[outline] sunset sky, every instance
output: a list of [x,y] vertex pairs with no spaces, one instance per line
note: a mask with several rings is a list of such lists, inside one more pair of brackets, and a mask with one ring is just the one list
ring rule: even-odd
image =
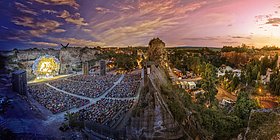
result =
[[149,40],[154,37],[159,37],[165,42],[167,46],[196,46],[221,47],[225,45],[231,45],[236,46],[242,43],[259,47],[266,45],[276,45],[280,46],[280,0],[180,0],[12,0],[0,1],[0,49],[27,48],[59,47],[61,43],[65,44],[70,42],[70,46],[86,46],[90,47],[99,46],[140,46],[147,45]]

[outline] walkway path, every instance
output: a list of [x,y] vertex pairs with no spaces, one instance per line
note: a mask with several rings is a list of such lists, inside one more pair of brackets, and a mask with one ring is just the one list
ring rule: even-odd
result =
[[64,117],[64,116],[67,112],[74,113],[86,108],[89,106],[90,106],[100,100],[106,97],[107,94],[112,90],[123,80],[124,76],[125,75],[121,75],[121,77],[117,80],[119,81],[116,81],[112,87],[106,91],[100,96],[96,98],[91,98],[75,94],[70,93],[63,90],[61,90],[49,84],[45,84],[48,86],[62,92],[71,96],[73,96],[84,99],[88,99],[90,102],[90,103],[84,106],[78,108],[74,108],[57,114],[54,114],[48,118],[45,122],[45,123],[49,123],[54,121],[59,122],[63,121]]
[[131,100],[139,98],[136,96],[137,97],[132,97],[120,98],[108,97],[104,97],[107,99],[120,100],[122,101],[127,100]]

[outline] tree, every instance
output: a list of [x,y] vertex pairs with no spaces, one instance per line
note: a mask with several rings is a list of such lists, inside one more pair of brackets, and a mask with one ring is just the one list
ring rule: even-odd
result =
[[78,120],[79,116],[79,114],[77,113],[73,113],[67,112],[64,116],[64,120],[68,122],[68,126],[72,128],[75,127],[80,127],[81,129],[82,125],[83,124],[80,124]]
[[233,76],[233,79],[231,85],[231,91],[234,91],[237,87],[239,83],[239,77],[235,76]]
[[279,96],[280,94],[280,85],[279,87],[280,83],[280,75],[279,71],[277,71],[270,76],[271,77],[269,85],[269,89],[272,94],[275,95]]
[[210,102],[210,106],[212,102],[215,101],[215,98],[217,91],[215,83],[216,83],[216,73],[215,68],[212,64],[208,63],[209,64],[206,64],[205,70],[202,74],[202,87],[206,92],[204,93],[206,97],[206,99]]
[[273,59],[271,63],[271,69],[275,69],[277,66],[278,58],[278,54],[276,54]]
[[132,55],[133,56],[126,54],[119,54],[114,57],[116,58],[115,63],[116,67],[120,69],[128,70],[128,71],[136,67],[137,65],[137,57]]
[[236,103],[234,107],[234,114],[238,116],[240,118],[246,120],[248,120],[250,113],[252,109],[256,109],[257,107],[257,102],[249,98],[249,94],[243,91],[241,91],[238,95]]

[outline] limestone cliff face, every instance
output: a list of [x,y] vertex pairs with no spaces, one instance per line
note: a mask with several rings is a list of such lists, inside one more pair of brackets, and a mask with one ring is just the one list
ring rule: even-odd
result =
[[20,62],[35,60],[41,56],[46,55],[46,54],[54,56],[58,58],[59,54],[59,50],[49,49],[30,49],[26,50],[22,50],[18,51],[16,55],[17,55],[17,60]]
[[100,51],[96,49],[92,48],[68,47],[67,48],[63,48],[59,50],[49,49],[38,49],[16,50],[11,51],[7,52],[1,52],[1,56],[2,54],[6,59],[7,57],[6,68],[4,69],[8,69],[10,72],[19,69],[25,69],[27,72],[27,76],[28,80],[31,80],[35,78],[35,76],[32,71],[32,64],[33,66],[35,60],[41,56],[47,55],[51,55],[54,56],[59,59],[59,60],[61,64],[60,73],[63,74],[67,74],[79,69],[80,66],[82,62],[88,61],[96,58],[96,55],[100,53]]
[[150,75],[145,75],[144,81],[145,81],[143,86],[141,89],[141,93],[140,98],[137,105],[135,109],[135,114],[131,117],[129,122],[128,129],[129,139],[178,139],[183,138],[192,139],[187,133],[185,133],[183,128],[174,118],[168,107],[161,94],[160,87],[161,84],[165,84],[168,82],[163,70],[152,65]]
[[96,59],[96,55],[100,54],[100,51],[96,49],[86,48],[88,47],[84,48],[83,48],[80,50],[80,54],[81,62],[84,62],[89,61],[93,59]]
[[59,58],[61,63],[61,67],[60,72],[63,74],[71,73],[73,70],[78,69],[81,65],[82,62],[91,61],[89,60],[96,59],[96,55],[100,53],[100,51],[96,49],[91,48],[69,47],[67,48],[62,48],[59,55],[60,56]]
[[11,60],[8,62],[8,66],[13,72],[13,69],[25,69],[27,73],[27,79],[30,80],[36,77],[34,75],[32,72],[32,65],[33,65],[35,60],[41,56],[47,55],[51,55],[57,57],[58,59],[59,55],[59,50],[49,49],[28,49],[26,50],[12,51],[13,55],[10,55]]
[[[144,85],[141,86],[141,92],[138,103],[134,109],[134,112],[127,127],[128,129],[129,139],[212,139],[209,137],[204,133],[205,131],[201,127],[196,117],[189,108],[179,103],[180,102],[179,97],[176,92],[168,94],[163,92],[160,88],[172,83],[168,80],[168,76],[163,67],[157,67],[154,65],[150,66],[151,70],[149,75],[146,74],[144,80]],[[177,102],[179,106],[177,106],[179,110],[185,112],[185,117],[180,123],[174,116],[176,115],[173,107],[173,113],[170,104],[172,102]],[[170,100],[172,98],[175,100]]]
[[78,67],[79,67],[81,61],[80,58],[80,48],[68,47],[70,48],[62,48],[59,55],[60,56],[59,58],[61,65],[60,63],[61,68],[60,69],[60,73],[63,74],[71,73],[73,71],[73,67],[74,69]]

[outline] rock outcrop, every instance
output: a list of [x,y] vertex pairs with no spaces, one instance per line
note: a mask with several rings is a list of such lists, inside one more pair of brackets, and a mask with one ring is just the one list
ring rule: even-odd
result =
[[189,137],[185,133],[182,127],[174,118],[163,98],[161,95],[160,85],[167,82],[166,76],[165,76],[164,72],[152,65],[152,70],[150,75],[145,75],[145,83],[142,89],[140,97],[138,104],[135,108],[134,113],[130,120],[128,127],[128,132],[127,132],[129,139],[178,139],[184,137]]
[[152,39],[149,43],[149,47],[147,51],[148,60],[151,61],[155,62],[157,65],[161,65],[164,66],[167,61],[167,53],[165,49],[165,43],[161,40],[159,38],[156,38]]
[[96,59],[96,55],[100,53],[100,51],[96,49],[92,48],[86,48],[88,47],[83,48],[77,47],[68,47],[66,48],[62,48],[60,52],[59,57],[61,64],[61,68],[60,70],[61,74],[65,74],[70,73],[77,70],[81,70],[81,66],[82,62],[91,61],[89,60]]
[[280,108],[276,109],[263,109],[255,110],[251,111],[250,117],[249,119],[248,126],[246,130],[245,135],[243,139],[247,140],[252,139],[262,139],[279,140],[280,138]]
[[36,77],[35,76],[32,71],[32,64],[33,66],[35,60],[41,56],[48,55],[54,56],[55,57],[59,59],[60,63],[60,74],[66,74],[70,73],[74,71],[81,70],[81,66],[82,62],[90,61],[91,60],[96,59],[96,55],[100,53],[100,51],[94,48],[90,48],[84,47],[86,48],[76,47],[66,47],[68,48],[63,48],[58,50],[52,49],[38,49],[16,50],[11,51],[7,52],[1,52],[1,55],[6,58],[7,58],[7,60],[5,68],[9,71],[13,71],[19,69],[25,69],[27,72],[27,76],[28,80],[34,79]]

